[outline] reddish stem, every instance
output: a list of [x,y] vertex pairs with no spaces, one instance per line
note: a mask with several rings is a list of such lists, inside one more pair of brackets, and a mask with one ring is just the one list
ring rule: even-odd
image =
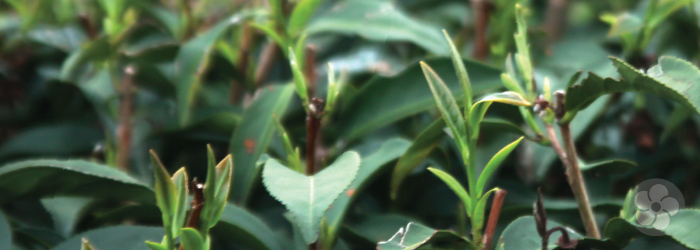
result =
[[133,80],[135,73],[135,69],[131,66],[129,66],[125,69],[120,91],[121,96],[119,110],[119,124],[117,128],[117,136],[119,141],[118,146],[116,160],[116,164],[118,168],[124,171],[128,170],[130,155],[130,151],[132,135],[132,128],[131,124],[133,112],[133,95],[132,91],[133,85]]
[[475,42],[472,53],[474,57],[480,60],[485,60],[488,55],[489,49],[489,44],[487,38],[487,33],[488,25],[490,17],[491,9],[491,3],[486,0],[471,0],[471,5],[474,10],[475,18]]
[[494,197],[492,204],[491,210],[487,224],[483,238],[484,245],[484,249],[490,249],[490,245],[492,241],[492,238],[495,232],[504,198],[508,191],[500,189],[495,192]]

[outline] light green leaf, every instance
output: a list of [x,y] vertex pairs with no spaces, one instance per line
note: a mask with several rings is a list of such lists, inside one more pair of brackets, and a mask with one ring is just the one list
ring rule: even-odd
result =
[[450,49],[453,65],[463,93],[464,116],[469,117],[470,108],[472,104],[472,93],[470,80],[459,51],[453,43],[451,38],[445,30],[442,31],[448,44]]
[[426,63],[421,62],[422,69],[435,100],[445,122],[449,128],[455,140],[455,142],[464,160],[467,161],[469,154],[470,154],[469,149],[467,128],[464,122],[464,118],[450,90],[435,72]]
[[189,210],[188,202],[189,180],[184,166],[178,170],[178,171],[174,173],[171,179],[174,184],[176,188],[177,193],[176,206],[173,212],[172,224],[173,226],[173,235],[178,235],[181,228],[185,221],[187,213],[187,210]]
[[480,175],[478,179],[476,187],[477,197],[480,197],[487,182],[489,178],[507,157],[518,145],[524,137],[520,137],[520,138],[506,146],[493,156],[486,166],[485,166]]
[[700,113],[700,95],[695,95],[692,93],[700,93],[700,70],[689,62],[677,58],[666,56],[662,56],[659,60],[659,64],[649,69],[647,74],[642,73],[623,61],[617,58],[611,58],[615,67],[617,68],[623,80],[619,81],[611,78],[607,78],[603,79],[592,73],[578,85],[571,86],[567,89],[566,104],[567,111],[575,111],[584,109],[599,97],[606,94],[624,92],[643,92],[658,95],[675,101]]
[[611,160],[594,163],[589,163],[579,162],[580,170],[585,172],[590,173],[597,175],[604,174],[620,174],[624,173],[638,166],[636,163],[632,161],[619,159],[614,159],[616,160]]
[[29,160],[8,164],[0,167],[0,190],[4,190],[0,198],[0,204],[20,200],[59,196],[86,197],[126,201],[132,201],[147,204],[155,203],[152,189],[123,172],[108,166],[87,161],[79,160]]
[[230,149],[230,153],[235,156],[234,161],[235,168],[234,169],[231,196],[232,200],[240,204],[246,201],[251,191],[254,181],[260,170],[256,165],[257,160],[267,149],[275,129],[274,124],[274,117],[282,118],[293,94],[294,88],[292,84],[282,86],[273,86],[269,88],[262,89],[260,95],[257,100],[253,101],[243,114],[241,122],[234,132],[231,140]]
[[[409,116],[434,108],[436,103],[426,82],[418,63],[409,66],[402,72],[395,76],[389,77],[378,76],[367,82],[349,102],[345,109],[340,112],[340,134],[345,135],[350,139],[356,139],[380,128]],[[475,61],[462,60],[468,71],[472,86],[473,94],[478,95],[486,93],[501,87],[499,70]],[[425,59],[426,61],[444,81],[453,93],[461,93],[459,81],[456,77],[451,59],[447,58]],[[464,99],[458,95],[454,98],[458,100]]]
[[176,84],[176,89],[179,119],[182,126],[187,125],[189,121],[195,100],[199,94],[199,90],[204,75],[207,71],[209,58],[216,42],[223,34],[230,27],[241,22],[244,18],[239,15],[235,15],[222,21],[203,34],[194,38],[186,43],[181,47],[175,60]]
[[174,216],[177,211],[178,203],[178,188],[172,180],[170,175],[167,170],[162,164],[159,158],[153,150],[150,151],[152,167],[154,171],[155,181],[155,193],[158,206],[163,214],[163,222],[167,225]]
[[283,126],[279,120],[275,118],[275,123],[278,132],[282,140],[282,144],[286,155],[287,155],[287,162],[290,168],[300,173],[303,173],[304,169],[302,165],[299,153],[297,150],[295,150],[287,133]]
[[465,206],[465,207],[468,212],[472,211],[473,204],[469,194],[461,184],[453,177],[450,174],[438,169],[431,167],[427,169],[430,171],[443,181],[460,199]]
[[392,199],[396,199],[398,195],[399,189],[403,181],[409,173],[419,165],[430,153],[445,136],[444,129],[446,125],[443,119],[438,119],[419,134],[408,149],[399,159],[392,173],[391,186],[391,192],[390,192]]
[[[205,204],[202,210],[200,222],[200,230],[205,231],[214,226],[220,218],[226,205],[231,185],[233,169],[233,163],[232,156],[228,155],[215,167],[208,170],[209,171],[213,171],[213,174],[208,173],[208,178],[213,177],[208,179],[204,189],[205,197]],[[213,157],[213,152],[211,151],[211,157]]]
[[150,241],[145,241],[146,245],[152,250],[169,250],[165,247],[167,246],[161,245],[161,244]]
[[[356,177],[346,189],[344,194],[342,194],[334,201],[329,209],[325,213],[325,217],[329,223],[328,237],[335,239],[340,232],[347,212],[350,209],[353,202],[364,189],[371,184],[373,180],[377,178],[382,173],[384,169],[389,168],[392,164],[388,164],[406,152],[409,147],[410,142],[403,139],[388,139],[382,144],[379,149],[372,154],[363,158],[360,164],[359,170]],[[334,240],[323,240],[322,250],[330,250]]]
[[203,250],[205,249],[204,244],[204,240],[200,234],[196,229],[192,228],[184,228],[181,233],[180,236],[181,243],[184,250]]
[[147,249],[146,241],[159,242],[164,236],[163,229],[158,227],[128,226],[122,225],[120,226],[106,227],[85,232],[74,236],[59,244],[52,248],[52,250],[73,250],[80,249],[83,243],[82,238],[87,239],[94,248],[100,250],[112,250],[135,249]]
[[[536,229],[535,220],[533,216],[525,216],[517,219],[508,225],[501,235],[501,237],[497,245],[503,244],[503,250],[527,250],[542,249],[542,241]],[[571,239],[579,239],[583,237],[571,229],[567,228],[560,224],[552,220],[548,220],[547,227],[548,229],[560,226],[566,228]],[[561,233],[558,231],[550,235],[548,249],[554,249],[557,247],[556,242]],[[522,230],[527,228],[531,230]]]
[[528,101],[521,95],[516,92],[510,91],[506,92],[491,94],[481,98],[481,99],[472,105],[470,113],[469,122],[471,130],[471,136],[470,140],[474,140],[478,139],[480,127],[479,125],[481,122],[488,109],[493,102],[497,102],[502,103],[520,106],[529,106],[532,104]]
[[[417,223],[409,222],[406,226],[401,228],[388,240],[379,242],[376,249],[387,250],[413,250],[426,245],[430,244],[431,240],[441,239],[448,242],[453,241],[461,241],[457,244],[461,243],[459,248],[449,248],[452,249],[463,249],[464,246],[467,249],[474,250],[476,249],[470,242],[451,231],[445,230],[436,230]],[[444,240],[447,238],[452,238],[452,240]]]
[[308,112],[309,100],[307,88],[307,84],[305,76],[300,67],[303,67],[298,64],[297,58],[294,52],[293,48],[289,47],[288,49],[289,53],[289,58],[290,64],[294,78],[294,81],[297,93],[301,99],[303,104],[304,109]]
[[275,28],[275,22],[257,23],[252,22],[251,25],[252,27],[256,28],[264,33],[278,45],[285,55],[288,53],[287,48],[292,44],[282,34],[278,34]]
[[291,14],[288,26],[288,32],[291,37],[295,37],[302,31],[322,0],[300,0],[297,4]]
[[12,248],[12,229],[9,222],[3,213],[0,210],[0,250],[11,250]]
[[361,159],[357,153],[349,151],[342,155],[332,164],[320,172],[312,176],[306,176],[296,172],[282,165],[278,161],[271,159],[266,162],[263,172],[263,183],[272,196],[284,204],[293,215],[295,220],[302,231],[303,237],[307,244],[313,243],[318,237],[320,221],[323,214],[333,202],[352,181],[356,176]]
[[306,32],[311,35],[312,34],[329,32],[358,35],[366,39],[378,42],[397,41],[406,41],[414,43],[432,53],[439,55],[447,55],[449,50],[444,44],[443,39],[438,29],[420,22],[404,12],[391,1],[361,0],[354,0],[352,1],[344,1],[338,2],[322,15],[317,18],[307,26]]
[[474,209],[473,214],[471,217],[473,236],[474,234],[474,240],[477,245],[482,245],[483,238],[483,232],[485,217],[485,211],[488,199],[492,193],[499,190],[498,187],[490,190],[480,197]]
[[533,69],[527,41],[527,28],[526,24],[524,11],[523,7],[519,4],[517,4],[515,9],[516,15],[517,28],[517,32],[514,36],[517,49],[518,53],[514,56],[517,63],[525,83],[528,95],[534,95],[534,90],[532,85],[533,77]]
[[226,204],[225,209],[219,221],[216,225],[210,232],[213,237],[223,238],[240,245],[251,249],[270,250],[276,250],[283,249],[282,245],[276,237],[274,232],[260,219],[243,208],[230,204]]
[[95,250],[95,248],[91,245],[87,239],[83,238],[82,240],[83,242],[81,246],[81,250]]

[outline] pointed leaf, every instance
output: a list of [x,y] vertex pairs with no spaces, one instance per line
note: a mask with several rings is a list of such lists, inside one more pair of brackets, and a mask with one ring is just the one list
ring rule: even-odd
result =
[[465,117],[469,117],[469,108],[472,104],[472,93],[470,80],[467,71],[460,54],[457,48],[453,43],[451,38],[445,30],[442,31],[448,44],[451,52],[452,61],[454,66],[455,71],[459,80],[462,90],[464,99],[463,104],[465,108],[464,115]]
[[391,195],[392,199],[396,199],[402,182],[408,175],[412,171],[423,161],[445,136],[443,130],[446,125],[443,119],[438,119],[419,134],[405,153],[401,157],[397,163],[392,174],[391,185]]
[[257,167],[256,163],[260,157],[267,149],[275,129],[273,115],[278,118],[282,117],[288,105],[293,94],[294,88],[292,84],[281,86],[275,86],[261,90],[261,93],[257,100],[253,101],[243,114],[241,122],[233,134],[230,146],[230,153],[236,156],[234,160],[235,169],[234,169],[231,195],[232,201],[239,203],[244,203],[247,199],[260,169]]
[[185,250],[204,250],[204,240],[200,234],[196,229],[192,228],[184,228],[181,233],[180,238],[182,246]]
[[597,175],[604,174],[620,174],[624,173],[638,166],[636,163],[632,161],[620,159],[614,159],[616,160],[611,160],[594,163],[586,163],[580,162],[580,170]]
[[480,175],[477,182],[476,188],[477,196],[480,196],[489,178],[507,157],[518,145],[524,137],[520,137],[520,138],[510,144],[506,146],[493,156],[486,166],[485,166]]
[[478,138],[480,127],[479,125],[481,122],[488,109],[493,102],[497,102],[514,105],[521,106],[529,106],[532,104],[526,100],[523,96],[515,92],[511,91],[506,92],[498,93],[488,95],[482,98],[478,101],[472,105],[469,119],[469,123],[471,127],[471,140],[476,140]]
[[178,235],[180,229],[184,224],[188,208],[189,210],[188,201],[188,196],[189,186],[188,177],[184,167],[183,167],[173,174],[172,180],[176,187],[177,193],[176,207],[173,216],[173,235]]
[[303,173],[304,169],[302,165],[299,153],[295,150],[287,133],[280,121],[275,117],[274,121],[278,132],[282,140],[282,144],[286,155],[287,155],[287,162],[290,168],[300,173]]
[[476,249],[470,242],[451,231],[447,230],[436,230],[414,222],[409,222],[406,226],[402,227],[388,240],[378,242],[376,250],[410,250],[419,249],[419,247],[428,245],[432,242],[437,241],[443,243],[457,244],[447,249],[465,249],[474,250]]
[[204,75],[207,71],[210,54],[214,47],[215,43],[230,26],[240,23],[244,18],[239,15],[235,15],[224,20],[201,35],[194,38],[186,43],[181,47],[175,60],[176,78],[175,77],[178,109],[180,124],[184,126],[190,122],[191,112],[193,108],[195,100],[199,93],[199,89]]
[[80,249],[83,243],[83,238],[88,240],[95,249],[100,250],[112,250],[135,249],[147,249],[146,241],[159,242],[163,239],[164,235],[163,229],[159,227],[154,227],[132,226],[121,225],[121,226],[106,227],[81,233],[70,238],[50,249],[55,250],[73,250]]
[[443,181],[460,199],[465,206],[467,211],[472,211],[472,202],[469,194],[461,184],[453,177],[450,174],[438,169],[431,167],[427,169],[430,171]]
[[466,126],[464,122],[464,118],[460,112],[459,108],[450,90],[435,72],[426,63],[420,62],[427,81],[433,94],[435,100],[445,122],[451,131],[459,150],[463,156],[469,155],[468,149],[467,132]]
[[296,172],[282,165],[278,161],[271,159],[266,162],[263,172],[263,183],[272,196],[284,204],[294,216],[295,220],[302,231],[303,237],[307,244],[313,243],[318,237],[320,221],[324,212],[352,181],[357,173],[360,162],[360,158],[357,153],[350,151],[340,156],[335,162],[320,172],[312,176],[306,176]]
[[59,196],[86,197],[126,201],[133,201],[146,204],[151,204],[155,203],[152,189],[123,172],[109,166],[81,160],[29,160],[8,164],[0,167],[0,204],[20,200]]
[[155,152],[150,150],[152,167],[154,171],[155,181],[155,193],[158,206],[163,214],[164,223],[166,223],[167,218],[172,218],[176,212],[178,204],[178,189],[175,184],[171,179],[171,176],[162,164]]
[[220,218],[227,202],[232,180],[233,164],[232,156],[228,155],[213,169],[214,173],[214,178],[210,181],[208,180],[204,190],[205,194],[205,204],[202,210],[200,221],[201,224],[208,229],[214,227]]
[[145,241],[146,245],[152,250],[168,250],[165,246],[158,243],[157,243],[150,241]]
[[321,0],[302,0],[298,1],[296,6],[291,14],[288,26],[288,32],[292,37],[296,37],[305,27],[307,23],[314,13],[319,4],[320,4]]
[[689,62],[677,58],[666,56],[662,56],[659,60],[659,64],[653,67],[645,74],[634,68],[630,65],[617,58],[611,58],[613,64],[618,70],[623,80],[619,81],[609,78],[603,79],[592,73],[578,85],[571,86],[567,89],[566,104],[567,111],[575,111],[584,109],[600,96],[607,94],[623,92],[642,92],[649,93],[673,100],[700,113],[700,96],[693,93],[700,93],[700,70]]
[[[472,226],[474,232],[478,232],[479,235],[484,236],[482,231],[484,227],[485,215],[485,211],[488,199],[492,193],[499,190],[498,187],[490,190],[478,199],[480,200],[476,204],[473,214],[471,218]],[[478,245],[483,243],[481,242],[475,242]]]
[[309,100],[307,86],[306,78],[304,74],[301,70],[302,65],[300,66],[298,62],[297,56],[295,54],[293,49],[290,47],[288,48],[289,54],[289,59],[292,71],[294,78],[294,82],[296,89],[297,94],[298,94],[302,101],[304,108],[308,111]]
[[275,234],[262,220],[243,208],[230,204],[226,204],[225,209],[218,223],[211,229],[210,234],[214,237],[224,238],[230,241],[250,249],[273,250],[283,249],[283,248]]

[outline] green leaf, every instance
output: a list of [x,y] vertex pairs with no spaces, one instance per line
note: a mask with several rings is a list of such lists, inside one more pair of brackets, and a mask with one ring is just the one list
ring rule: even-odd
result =
[[263,171],[263,183],[271,195],[284,204],[293,215],[295,220],[302,231],[303,237],[307,244],[315,242],[318,236],[320,220],[324,213],[333,202],[350,184],[356,175],[360,164],[360,157],[356,152],[348,151],[342,155],[332,164],[313,176],[306,176],[289,169],[273,159],[268,160]]
[[220,22],[209,30],[201,35],[194,38],[186,43],[181,47],[175,60],[176,76],[176,89],[179,119],[182,126],[187,125],[189,121],[195,100],[198,95],[203,76],[207,71],[209,58],[216,42],[224,33],[230,27],[241,22],[244,18],[239,15],[235,15]]
[[488,199],[492,193],[499,190],[498,187],[490,190],[480,197],[475,207],[472,215],[470,219],[471,219],[473,239],[477,245],[483,245],[483,232],[485,217],[485,212]]
[[473,204],[469,194],[461,184],[453,177],[450,174],[438,169],[431,167],[427,169],[430,171],[443,181],[460,199],[465,206],[466,210],[471,214]]
[[89,231],[76,235],[55,246],[52,250],[73,250],[80,249],[83,243],[82,238],[87,239],[94,248],[100,250],[144,249],[146,249],[146,241],[159,242],[164,236],[163,229],[156,227],[130,226],[123,225],[119,226],[107,227]]
[[310,35],[312,34],[329,32],[358,35],[366,39],[378,42],[397,41],[405,41],[414,43],[419,46],[434,54],[441,55],[447,55],[449,50],[444,44],[442,36],[437,28],[425,24],[411,17],[390,1],[361,0],[337,2],[335,6],[330,7],[330,11],[324,13],[307,26],[306,32]]
[[404,227],[400,228],[398,232],[388,240],[379,242],[376,249],[387,250],[410,250],[417,249],[422,246],[428,245],[433,241],[457,241],[463,245],[459,248],[449,248],[452,249],[462,249],[466,246],[466,249],[474,250],[476,249],[470,242],[451,231],[447,230],[436,230],[417,223],[410,222]]
[[0,159],[5,161],[22,157],[38,156],[47,157],[64,157],[77,154],[84,154],[90,152],[94,149],[96,143],[104,138],[103,132],[93,126],[76,124],[52,124],[54,125],[39,126],[26,130],[14,136],[0,147]]
[[66,26],[64,27],[39,27],[32,29],[26,34],[28,38],[35,42],[59,49],[65,52],[69,53],[79,49],[81,44],[87,40],[86,36],[78,26]]
[[[152,150],[150,151],[151,157],[151,164],[154,171],[155,181],[155,193],[158,206],[163,214],[163,223],[167,225],[166,227],[172,226],[170,220],[176,216],[177,208],[179,207],[178,196],[178,187],[176,186],[167,170],[163,165],[155,152]],[[173,235],[178,235],[173,232]]]
[[189,210],[188,201],[188,194],[189,188],[188,181],[188,177],[184,166],[172,175],[172,181],[175,185],[177,193],[176,206],[173,215],[172,226],[173,224],[173,235],[178,235],[181,227],[184,225],[185,219],[187,214],[187,210]]
[[480,175],[478,179],[476,187],[477,197],[480,197],[487,182],[489,178],[507,157],[519,144],[522,141],[523,137],[520,138],[506,146],[493,156],[486,166],[485,166]]
[[618,159],[600,162],[594,163],[586,163],[580,162],[580,170],[587,173],[591,173],[596,175],[605,174],[620,174],[624,173],[638,166],[634,161]]
[[161,245],[161,244],[149,241],[145,241],[146,245],[152,250],[169,250],[165,247],[167,246]]
[[516,92],[510,91],[505,92],[492,94],[490,94],[482,98],[472,105],[470,113],[469,122],[471,129],[471,138],[468,139],[474,140],[478,139],[479,132],[480,128],[480,124],[486,112],[492,103],[496,102],[520,106],[529,106],[532,104],[528,101],[521,95]]
[[297,4],[291,14],[288,26],[288,32],[291,37],[296,37],[305,27],[307,23],[312,16],[319,4],[320,4],[321,0],[300,0]]
[[54,231],[64,237],[68,237],[72,235],[74,230],[78,225],[80,219],[88,205],[95,201],[91,198],[73,197],[52,197],[50,198],[44,198],[40,200],[41,204],[50,215],[53,222]]
[[276,23],[272,22],[260,23],[256,23],[252,22],[251,26],[261,31],[276,43],[287,57],[288,53],[287,48],[292,44],[286,38],[283,34],[278,34],[276,28]]
[[257,217],[243,208],[230,204],[226,204],[225,209],[219,221],[211,231],[211,235],[215,237],[228,239],[227,240],[251,249],[274,250],[283,249],[282,245],[276,237],[274,232],[261,220]]
[[[681,209],[674,215],[670,216],[670,223],[665,228],[657,229],[687,247],[693,249],[700,249],[700,238],[697,237],[696,233],[700,228],[700,210],[694,209]],[[621,246],[626,246],[632,239],[645,235],[635,228],[639,226],[620,218],[613,218],[606,224],[603,235],[607,238],[610,238],[612,241]]]
[[607,94],[622,92],[642,92],[649,93],[673,100],[700,113],[700,96],[692,93],[700,93],[700,84],[696,84],[700,81],[700,70],[689,62],[677,58],[666,56],[662,56],[659,60],[659,64],[649,69],[648,73],[644,74],[618,58],[612,58],[613,64],[618,70],[623,80],[619,81],[609,78],[603,79],[592,73],[578,85],[567,88],[566,107],[568,111],[575,111],[584,109],[600,96]]
[[527,43],[527,28],[526,24],[524,11],[523,7],[519,4],[517,4],[515,10],[516,14],[517,32],[514,36],[517,49],[518,53],[514,56],[525,83],[528,95],[535,95],[534,90],[532,86],[533,76],[533,69],[530,55],[529,51],[529,47]]
[[422,68],[435,100],[445,122],[449,128],[455,140],[455,142],[464,160],[467,161],[471,152],[469,152],[467,127],[464,122],[464,118],[450,90],[435,72],[428,65],[421,61]]
[[[533,216],[525,216],[517,219],[508,225],[501,235],[501,237],[497,245],[503,244],[503,250],[528,250],[541,249],[542,245],[541,238],[536,229],[535,220]],[[556,242],[561,233],[558,231],[550,235],[548,249],[554,249],[557,247]],[[567,230],[571,239],[578,239],[583,237],[571,229],[567,228]],[[566,228],[562,225],[552,220],[548,220],[547,229],[548,229],[560,226]]]
[[451,38],[445,30],[442,31],[448,44],[451,52],[451,56],[455,71],[459,80],[460,85],[463,93],[464,116],[469,118],[469,109],[472,104],[472,93],[470,80],[459,51],[453,43]]
[[[329,223],[329,228],[328,237],[335,239],[341,230],[346,214],[357,197],[366,188],[387,168],[391,166],[389,163],[403,154],[405,155],[410,144],[407,140],[401,139],[390,139],[385,141],[374,153],[368,156],[364,157],[360,163],[359,170],[355,178],[345,190],[345,193],[340,195],[332,204],[330,208],[325,213],[325,217]],[[330,250],[334,240],[323,240],[324,245],[322,249],[326,250]]]
[[287,155],[287,162],[290,168],[300,173],[304,173],[304,167],[301,162],[300,156],[298,150],[295,150],[287,133],[283,126],[279,120],[275,118],[275,123],[278,132],[282,140],[282,144],[286,155]]
[[3,213],[0,210],[0,250],[11,250],[12,248],[12,229],[9,222]]
[[296,56],[293,48],[289,47],[288,49],[289,53],[289,59],[291,68],[293,73],[296,90],[297,93],[301,99],[303,104],[304,109],[308,112],[309,100],[307,88],[307,84],[305,76],[300,67]]
[[483,118],[480,124],[480,131],[485,131],[483,130],[499,133],[511,133],[516,135],[525,137],[526,139],[534,141],[538,140],[538,138],[534,136],[528,134],[523,128],[518,125],[506,120],[498,118]]
[[95,250],[95,248],[91,245],[87,239],[83,238],[82,240],[83,242],[81,246],[81,250]]
[[4,190],[0,200],[0,204],[19,200],[58,196],[91,197],[96,198],[138,202],[145,204],[155,203],[152,189],[123,172],[108,166],[81,160],[29,160],[8,164],[0,167],[0,190]]
[[200,234],[196,229],[192,228],[183,228],[182,231],[180,235],[180,239],[184,250],[203,250],[205,249],[204,244],[204,240]]
[[273,86],[269,88],[262,89],[260,95],[257,100],[253,101],[243,114],[241,122],[233,134],[230,145],[230,153],[235,156],[234,161],[235,166],[233,175],[232,190],[231,196],[232,200],[240,204],[245,202],[253,188],[254,180],[258,174],[259,170],[256,165],[257,160],[267,149],[275,129],[274,124],[274,117],[281,118],[288,105],[293,94],[294,88],[292,84],[281,86]]
[[179,16],[164,6],[155,4],[149,4],[142,7],[146,14],[151,16],[158,22],[166,28],[170,32],[173,37],[179,40],[182,40],[184,36],[184,30],[181,26],[182,21],[181,21]]
[[438,119],[419,134],[408,149],[399,159],[392,173],[391,186],[391,198],[396,199],[398,195],[399,189],[403,181],[408,175],[412,171],[423,161],[445,136],[444,129],[446,125],[443,119]]
[[[228,154],[216,167],[207,169],[214,173],[208,173],[207,182],[204,189],[205,197],[205,204],[202,210],[200,221],[200,230],[205,231],[212,227],[217,223],[221,216],[227,203],[229,192],[231,188],[232,175],[233,171],[233,163],[232,156]],[[210,151],[210,159],[213,158],[213,152]]]
[[[346,109],[342,110],[338,124],[342,124],[339,133],[345,135],[350,139],[356,139],[375,130],[412,115],[434,108],[436,104],[419,66],[418,63],[409,66],[404,71],[393,77],[385,77],[377,76],[365,84],[348,104]],[[462,60],[469,72],[474,95],[479,95],[491,90],[501,87],[499,70],[474,61]],[[455,75],[451,60],[447,58],[425,60],[435,71],[438,75],[442,76],[444,81],[453,93],[460,93],[460,84]],[[457,95],[455,99],[462,99]]]
[[689,119],[693,113],[693,110],[685,106],[680,106],[680,105],[673,110],[673,111],[669,116],[664,126],[663,127],[663,131],[660,137],[660,141],[663,143],[671,136],[674,131],[683,125],[683,123]]

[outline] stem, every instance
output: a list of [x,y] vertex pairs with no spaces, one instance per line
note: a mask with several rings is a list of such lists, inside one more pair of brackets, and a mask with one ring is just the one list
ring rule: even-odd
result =
[[[311,175],[315,174],[316,170],[315,165],[315,145],[318,132],[320,125],[320,119],[313,114],[309,113],[306,120],[307,130],[307,136],[306,159],[306,174],[310,176]],[[310,106],[314,106],[313,102]],[[316,98],[313,99],[316,100]]]
[[307,83],[307,87],[309,96],[313,98],[316,94],[316,75],[315,71],[316,59],[316,49],[314,45],[307,45],[305,48],[304,68],[304,72]]
[[252,43],[254,36],[253,30],[247,22],[243,24],[241,33],[239,51],[240,49],[239,56],[237,62],[237,69],[241,76],[240,81],[237,85],[236,81],[232,84],[231,89],[229,101],[233,104],[240,102],[241,94],[243,87],[247,85],[248,81],[248,75],[247,77],[249,63],[250,59],[250,52]]
[[117,135],[119,142],[117,151],[116,164],[119,169],[123,171],[127,171],[129,166],[130,152],[132,133],[132,128],[131,123],[133,112],[133,95],[132,91],[133,85],[133,81],[135,70],[132,66],[128,66],[125,70],[123,80],[120,89],[121,98],[119,108],[119,124],[117,128]]
[[549,0],[546,13],[545,27],[544,28],[546,32],[549,36],[547,40],[548,44],[552,44],[556,41],[560,39],[564,30],[566,26],[566,21],[568,0]]
[[471,0],[471,4],[474,10],[475,19],[475,42],[472,54],[476,58],[481,61],[485,60],[488,55],[489,49],[489,44],[486,36],[491,10],[490,2],[486,0]]
[[490,245],[492,241],[492,236],[494,235],[496,227],[499,217],[504,198],[507,193],[508,192],[502,189],[498,189],[500,190],[495,191],[494,197],[492,203],[491,211],[489,217],[485,231],[482,239],[484,248],[482,249],[490,249]]
[[560,124],[559,127],[563,138],[566,151],[566,155],[569,161],[569,166],[567,169],[567,174],[568,180],[578,204],[579,210],[588,236],[593,238],[600,239],[601,237],[595,221],[595,219],[589,200],[583,177],[579,165],[574,142],[570,130],[569,124]]

